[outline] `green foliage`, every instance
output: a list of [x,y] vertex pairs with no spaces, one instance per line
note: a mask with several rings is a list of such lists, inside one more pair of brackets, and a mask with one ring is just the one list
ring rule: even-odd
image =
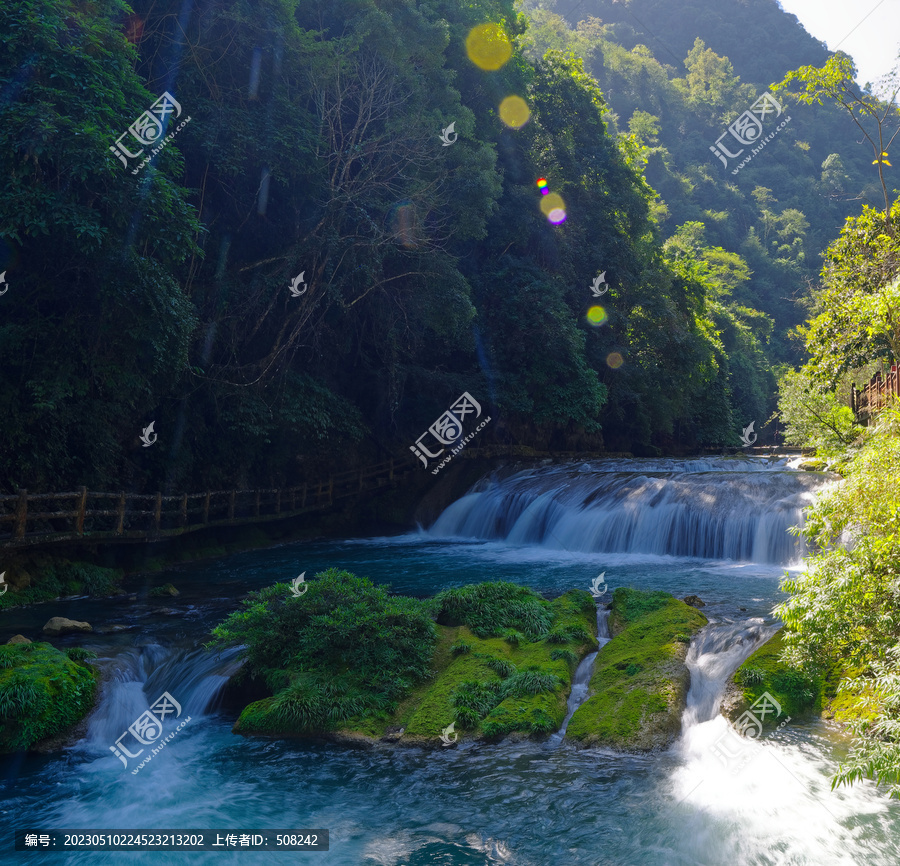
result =
[[[807,570],[784,581],[782,587],[792,595],[775,610],[784,623],[785,662],[808,676],[824,676],[838,660],[845,676],[837,689],[845,699],[854,698],[843,717],[854,720],[854,748],[833,783],[846,784],[867,777],[889,785],[892,796],[900,796],[900,735],[898,731],[900,704],[897,699],[900,665],[896,651],[900,614],[900,411],[885,408],[859,450],[848,457],[842,469],[843,480],[820,495],[808,509],[803,534],[814,552],[807,559]],[[805,684],[786,681],[784,686],[802,695]]]
[[735,675],[735,679],[739,684],[747,686],[753,686],[762,683],[765,677],[765,671],[756,667],[749,666],[745,663],[738,670]]
[[6,753],[25,750],[40,740],[63,733],[82,718],[92,708],[99,672],[83,660],[96,656],[87,650],[73,648],[64,653],[43,642],[0,646],[0,751]]
[[810,377],[805,368],[798,371],[784,370],[779,378],[778,414],[784,425],[784,439],[788,444],[815,447],[818,455],[825,457],[839,456],[864,430],[857,422],[850,407],[839,403],[835,393],[824,390],[821,385]]
[[556,649],[551,652],[550,657],[553,660],[562,660],[571,665],[576,664],[579,658],[571,650],[565,649]]
[[471,652],[472,648],[470,644],[461,641],[457,641],[451,646],[450,650],[453,655],[459,655]]
[[242,716],[241,725],[252,729],[268,719],[260,730],[305,730],[318,727],[333,728],[353,716],[389,710],[428,674],[436,636],[428,604],[415,599],[389,596],[386,589],[342,570],[330,569],[317,575],[302,598],[295,598],[282,583],[250,594],[242,610],[234,613],[213,630],[213,646],[242,644],[251,674],[264,677],[276,694]]
[[552,616],[549,603],[532,590],[507,582],[481,583],[442,591],[434,599],[438,622],[448,624],[465,623],[478,637],[488,637],[501,634],[512,643],[519,640],[512,632],[521,632],[531,640],[539,638],[549,627]]

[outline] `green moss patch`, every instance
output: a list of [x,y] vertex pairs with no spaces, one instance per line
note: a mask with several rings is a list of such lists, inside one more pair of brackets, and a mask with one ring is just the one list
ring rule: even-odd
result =
[[551,602],[529,589],[504,582],[486,583],[445,591],[429,601],[389,596],[384,588],[344,572],[334,570],[315,576],[303,597],[292,598],[284,585],[252,594],[243,609],[214,630],[215,643],[247,645],[248,672],[264,678],[274,694],[246,706],[234,728],[237,733],[280,735],[329,734],[351,738],[382,738],[440,746],[441,732],[452,723],[462,737],[496,737],[513,733],[525,735],[550,733],[562,723],[574,668],[596,643],[596,607],[589,593],[576,589]]
[[783,646],[781,629],[756,651],[738,668],[733,677],[733,682],[741,691],[742,700],[730,702],[726,714],[732,721],[736,719],[767,691],[778,703],[782,711],[780,715],[767,714],[763,720],[763,728],[770,728],[778,725],[787,716],[794,718],[798,716],[821,713],[825,688],[825,679],[811,676],[781,661]]
[[632,589],[620,588],[614,591],[609,630],[616,636],[599,651],[589,686],[589,698],[575,711],[565,736],[583,745],[610,747],[625,750],[647,750],[668,745],[680,732],[681,717],[689,684],[689,674],[684,664],[687,648],[684,637],[693,635],[707,623],[706,617],[694,608],[666,593],[659,592],[647,593]]
[[0,646],[0,752],[7,753],[25,750],[41,740],[64,733],[84,717],[93,705],[99,673],[87,660],[95,654],[79,648],[63,652],[44,642]]

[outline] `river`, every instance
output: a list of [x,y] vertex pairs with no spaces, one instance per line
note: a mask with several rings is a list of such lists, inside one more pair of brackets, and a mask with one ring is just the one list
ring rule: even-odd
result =
[[[266,862],[402,866],[496,864],[523,866],[738,866],[744,864],[893,865],[899,861],[900,808],[870,784],[830,791],[830,777],[849,744],[845,735],[830,723],[790,721],[776,737],[746,743],[749,755],[739,771],[722,760],[715,747],[727,728],[717,708],[724,680],[776,625],[770,610],[784,597],[777,585],[786,568],[801,568],[802,551],[787,531],[825,477],[792,471],[784,461],[718,458],[699,461],[623,461],[534,468],[485,480],[447,509],[434,526],[399,537],[337,540],[291,544],[179,568],[130,581],[134,596],[115,600],[71,599],[5,612],[0,641],[19,631],[34,639],[49,616],[62,615],[124,630],[53,641],[95,649],[110,674],[85,738],[64,753],[4,758],[2,808],[8,841],[14,828],[154,829],[329,828],[331,848],[321,853],[267,853]],[[249,590],[336,565],[408,594],[428,595],[442,588],[489,579],[513,580],[550,595],[589,585],[602,571],[611,590],[621,585],[701,596],[711,622],[690,647],[691,688],[682,737],[666,752],[639,756],[575,749],[554,735],[545,742],[473,745],[437,750],[345,747],[306,741],[246,739],[231,734],[233,717],[217,708],[216,696],[236,664],[233,652],[216,655],[201,648],[207,633]],[[137,776],[126,771],[108,747],[163,690],[178,698],[191,721]],[[187,864],[244,862],[248,853],[14,853],[6,840],[0,846],[2,862]],[[182,593],[176,599],[147,599],[146,590],[170,580]]]

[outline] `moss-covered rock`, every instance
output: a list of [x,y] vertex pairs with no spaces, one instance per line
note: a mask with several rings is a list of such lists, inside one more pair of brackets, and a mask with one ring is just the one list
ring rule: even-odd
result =
[[[283,651],[304,660],[302,667],[277,671],[260,666],[270,654],[276,625],[284,614],[275,593],[263,591],[270,608],[251,601],[255,614],[231,618],[213,634],[250,643],[251,673],[263,673],[275,693],[245,706],[234,728],[235,733],[280,736],[324,735],[351,742],[393,742],[441,747],[441,732],[453,723],[459,740],[541,735],[557,730],[564,717],[573,673],[579,660],[596,646],[596,607],[589,593],[576,589],[550,602],[525,587],[499,582],[479,584],[443,592],[431,601],[374,596],[357,615],[333,608],[334,599],[349,603],[345,588],[352,585],[356,595],[373,592],[364,580],[342,572],[321,576],[330,593],[314,617],[307,619],[304,612],[319,604],[321,592],[313,581],[303,601],[287,600],[293,629]],[[413,678],[405,674],[406,687],[388,693],[369,680],[358,682],[351,677],[373,653],[378,635],[388,636],[385,625],[354,631],[353,640],[344,639],[348,622],[376,624],[379,605],[388,611],[392,633],[405,635],[412,626],[421,631],[421,605],[437,619],[429,666]],[[384,644],[378,670],[382,682],[394,681],[392,655],[384,655]],[[268,645],[262,653],[254,649],[254,642]],[[425,633],[416,643],[421,650]]]
[[733,723],[764,693],[768,693],[781,706],[781,713],[768,713],[761,719],[763,730],[774,728],[789,715],[792,719],[822,713],[825,685],[824,679],[810,676],[781,661],[783,648],[782,637],[783,630],[779,630],[759,648],[737,669],[727,685],[721,707],[722,714]]
[[678,736],[690,681],[689,673],[684,663],[690,638],[707,623],[706,617],[696,609],[666,593],[620,588],[614,591],[609,624],[612,640],[601,649],[595,662],[587,699],[575,712],[567,727],[566,738],[585,746],[600,746],[630,751],[646,751],[667,746]]
[[7,753],[31,749],[42,740],[64,734],[80,721],[93,706],[99,673],[87,660],[95,654],[76,647],[63,652],[44,642],[9,644],[0,646],[0,752]]

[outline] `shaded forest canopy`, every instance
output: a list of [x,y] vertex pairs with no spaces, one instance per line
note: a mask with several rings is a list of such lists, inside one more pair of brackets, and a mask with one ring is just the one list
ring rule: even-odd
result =
[[[860,201],[877,201],[874,176],[847,120],[831,108],[804,107],[762,155],[733,178],[708,150],[729,124],[789,68],[825,60],[825,51],[771,0],[699,2],[690,14],[675,0],[585,3],[569,23],[550,3],[517,7],[504,0],[282,0],[193,2],[25,0],[0,8],[2,54],[0,264],[9,284],[0,319],[0,412],[7,422],[0,471],[2,489],[192,489],[293,483],[321,470],[409,454],[408,447],[463,390],[475,395],[497,420],[479,437],[539,447],[628,449],[638,455],[738,442],[740,428],[772,414],[775,364],[795,360],[788,332],[805,317],[797,300],[820,267],[819,255]],[[190,119],[152,164],[132,175],[110,148],[167,91]],[[484,21],[498,23],[516,48],[510,60],[494,72],[479,68],[466,55],[466,36]],[[565,201],[566,221],[555,226],[540,212],[539,177]],[[531,118],[519,129],[502,122],[498,105],[511,94],[525,99]],[[665,46],[642,33],[635,16],[665,33]],[[160,441],[145,449],[138,437],[152,420]],[[594,299],[589,287],[603,271],[610,290]],[[443,147],[440,133],[452,122],[459,140]],[[306,289],[296,297],[288,289],[302,272]]]

